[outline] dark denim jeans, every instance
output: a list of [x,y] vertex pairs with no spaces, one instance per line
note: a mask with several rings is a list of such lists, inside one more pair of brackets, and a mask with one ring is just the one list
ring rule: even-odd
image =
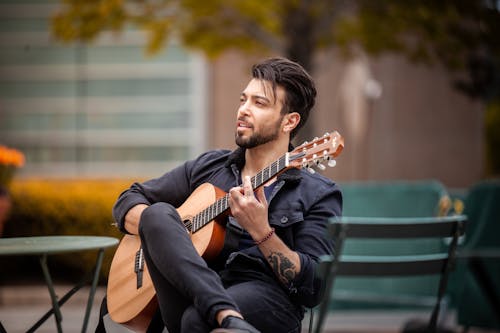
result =
[[175,208],[165,203],[155,203],[143,212],[139,231],[147,265],[156,289],[161,315],[169,333],[185,333],[208,332],[217,326],[215,318],[217,311],[224,309],[234,309],[241,312],[246,320],[263,332],[300,332],[302,310],[291,303],[290,299],[278,285],[259,280],[238,281],[231,284],[224,284],[219,275],[209,267],[196,251],[189,236],[186,231]]

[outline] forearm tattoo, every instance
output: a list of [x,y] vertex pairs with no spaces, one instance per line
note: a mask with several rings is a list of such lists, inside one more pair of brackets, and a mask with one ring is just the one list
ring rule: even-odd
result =
[[291,260],[279,252],[270,252],[272,253],[268,256],[268,260],[272,268],[275,272],[282,283],[287,284],[291,282],[296,276],[295,265],[290,261]]

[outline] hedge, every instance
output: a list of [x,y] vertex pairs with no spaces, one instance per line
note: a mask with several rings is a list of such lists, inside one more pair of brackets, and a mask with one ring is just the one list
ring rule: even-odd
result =
[[[108,236],[120,238],[121,234],[113,224],[112,207],[121,192],[130,186],[133,180],[107,180],[93,179],[91,180],[15,180],[10,187],[10,193],[12,200],[12,209],[4,229],[4,237],[63,235],[89,235]],[[65,278],[77,276],[92,269],[95,263],[96,251],[87,251],[49,257],[49,267],[55,278],[61,277]],[[106,250],[100,279],[101,283],[106,280],[115,248],[111,248]],[[23,264],[22,260],[19,256],[14,264],[18,267]],[[23,269],[13,269],[24,274]],[[14,263],[11,259],[9,263]]]

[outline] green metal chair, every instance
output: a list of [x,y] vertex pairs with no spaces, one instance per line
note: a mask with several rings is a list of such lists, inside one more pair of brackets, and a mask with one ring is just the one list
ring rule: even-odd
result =
[[[391,218],[432,217],[447,214],[451,204],[447,191],[443,184],[435,180],[407,181],[401,180],[393,181],[377,181],[341,183],[344,200],[343,215],[347,217],[372,217]],[[437,278],[433,276],[394,277],[374,278],[369,279],[365,277],[341,277],[336,281],[335,292],[337,296],[332,305],[332,309],[391,309],[405,307],[402,296],[410,291],[414,294],[418,294],[423,297],[433,294]],[[409,254],[424,248],[434,251],[442,250],[443,245],[440,240],[431,239],[398,240],[386,244],[382,239],[362,239],[360,240],[351,240],[344,245],[343,253],[351,255],[356,255],[374,252],[380,254],[390,254],[395,246]],[[372,301],[365,296],[374,290],[385,296],[386,302]],[[408,306],[414,307],[414,303]]]
[[[441,217],[395,218],[352,218],[346,217],[330,220],[329,231],[335,242],[335,256],[322,256],[319,268],[319,274],[325,278],[325,299],[318,308],[318,320],[315,327],[311,318],[310,330],[314,326],[314,332],[320,333],[330,307],[331,299],[335,299],[334,282],[340,276],[377,278],[391,276],[411,276],[434,275],[439,276],[438,289],[435,293],[433,309],[429,322],[429,332],[435,332],[442,299],[446,290],[448,277],[452,269],[456,253],[458,239],[464,233],[466,216],[462,215]],[[374,253],[362,255],[347,255],[343,253],[344,245],[352,239],[361,239],[365,240],[374,239],[384,240],[387,244],[394,241],[417,239],[432,239],[447,240],[448,248],[444,251],[428,253],[422,251],[409,252],[405,249],[399,252],[398,246],[391,247],[391,252],[378,255]],[[418,298],[410,297],[405,300],[418,302]]]

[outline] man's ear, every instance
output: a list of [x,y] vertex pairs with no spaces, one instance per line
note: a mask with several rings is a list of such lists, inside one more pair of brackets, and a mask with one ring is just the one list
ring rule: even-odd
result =
[[282,122],[283,126],[283,131],[289,133],[295,128],[296,128],[299,123],[301,118],[300,116],[301,115],[296,112],[292,112],[285,115]]

